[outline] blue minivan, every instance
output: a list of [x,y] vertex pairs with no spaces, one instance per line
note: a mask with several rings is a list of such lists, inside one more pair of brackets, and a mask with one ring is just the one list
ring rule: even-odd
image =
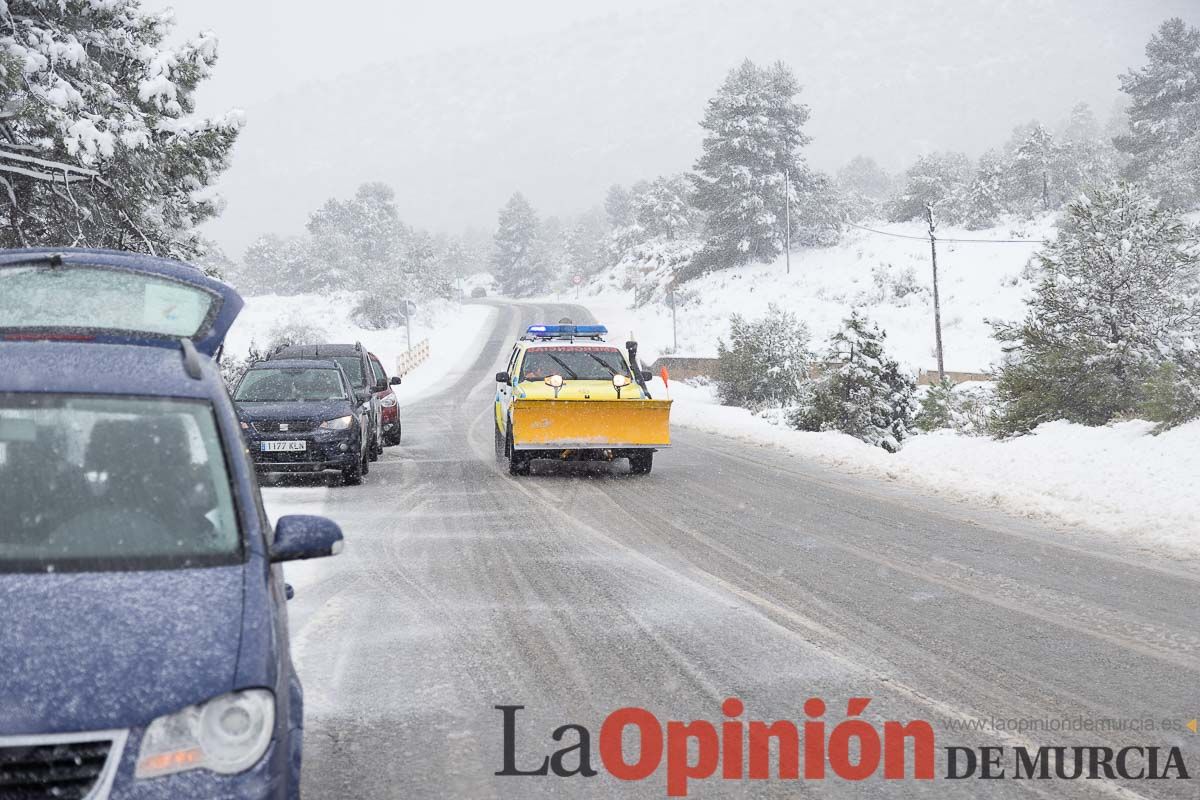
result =
[[27,798],[298,798],[303,720],[301,689],[289,653],[285,587],[279,562],[332,555],[340,550],[343,535],[335,523],[319,517],[283,516],[271,530],[231,399],[212,359],[243,303],[230,287],[183,263],[128,253],[70,250],[0,250],[0,609],[0,796]]

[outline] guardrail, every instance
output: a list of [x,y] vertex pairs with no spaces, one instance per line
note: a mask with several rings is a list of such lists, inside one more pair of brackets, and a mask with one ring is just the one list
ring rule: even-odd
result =
[[428,359],[430,352],[428,339],[423,339],[412,348],[397,357],[395,374],[402,377]]
[[[718,372],[719,359],[710,357],[687,357],[665,356],[656,360],[651,366],[651,371],[657,374],[663,366],[667,368],[672,379],[681,380],[700,377],[715,378]],[[994,381],[994,376],[980,372],[968,372],[947,370],[945,374],[954,384],[972,381]],[[824,374],[841,366],[840,362],[824,361],[815,361],[809,363],[809,377],[815,380]],[[935,370],[920,369],[916,380],[919,385],[932,385],[938,383],[939,373]]]

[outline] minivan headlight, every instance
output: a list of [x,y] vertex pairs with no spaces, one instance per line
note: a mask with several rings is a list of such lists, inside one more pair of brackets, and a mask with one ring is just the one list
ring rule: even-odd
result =
[[148,726],[141,742],[135,774],[136,778],[148,778],[201,768],[222,774],[234,774],[247,770],[261,759],[272,739],[275,717],[275,703],[273,693],[264,689],[250,689],[222,695],[211,700],[156,719]]
[[350,415],[328,420],[321,423],[319,427],[331,430],[345,430],[352,426],[354,418]]

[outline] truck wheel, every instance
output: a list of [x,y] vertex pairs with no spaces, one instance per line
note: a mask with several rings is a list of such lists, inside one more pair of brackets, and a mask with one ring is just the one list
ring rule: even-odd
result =
[[653,450],[646,450],[629,456],[630,468],[631,474],[640,475],[650,474],[653,464]]
[[508,470],[511,475],[527,475],[530,473],[531,459],[526,452],[516,451],[512,443],[511,428],[507,440],[508,462]]

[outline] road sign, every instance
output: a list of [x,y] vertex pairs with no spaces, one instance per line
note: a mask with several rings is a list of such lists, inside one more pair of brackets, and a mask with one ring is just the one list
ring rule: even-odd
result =
[[583,275],[574,275],[572,280],[574,285],[579,286],[583,281]]

